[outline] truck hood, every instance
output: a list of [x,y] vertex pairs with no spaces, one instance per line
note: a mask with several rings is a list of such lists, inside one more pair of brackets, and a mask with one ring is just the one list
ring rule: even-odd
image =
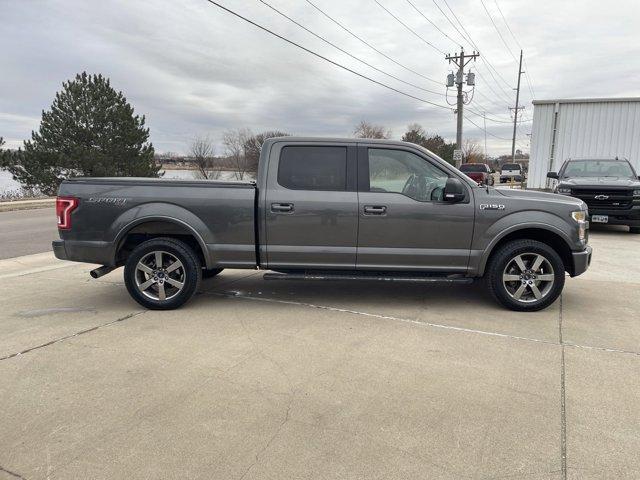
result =
[[533,201],[537,200],[547,202],[552,202],[562,204],[575,206],[581,208],[585,205],[584,209],[586,209],[586,205],[582,200],[569,196],[530,190],[508,189],[504,189],[494,189],[495,192],[506,197],[524,199],[524,200]]
[[567,187],[597,187],[595,188],[604,187],[640,187],[640,181],[627,177],[576,177],[574,178],[566,178],[560,180],[559,185]]

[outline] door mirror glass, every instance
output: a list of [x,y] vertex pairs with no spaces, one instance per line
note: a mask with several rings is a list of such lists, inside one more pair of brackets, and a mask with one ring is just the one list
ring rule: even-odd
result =
[[443,199],[446,202],[454,203],[459,202],[465,199],[465,188],[462,183],[458,178],[453,177],[449,177],[446,182]]
[[547,174],[547,178],[554,179],[558,179],[559,177],[557,172],[548,172]]

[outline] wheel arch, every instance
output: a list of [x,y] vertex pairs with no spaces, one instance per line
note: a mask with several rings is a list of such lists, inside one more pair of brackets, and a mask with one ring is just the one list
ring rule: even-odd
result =
[[484,275],[486,267],[490,259],[499,249],[503,245],[511,241],[516,240],[526,239],[539,241],[546,244],[555,250],[562,260],[566,271],[573,275],[573,264],[572,251],[566,235],[559,229],[551,225],[541,224],[530,225],[528,224],[513,227],[504,231],[492,241],[490,245],[485,249],[482,255],[478,270],[479,277]]
[[137,245],[148,239],[162,237],[176,238],[183,241],[189,245],[199,257],[203,265],[210,269],[212,262],[205,241],[198,231],[186,222],[174,217],[162,215],[151,215],[140,217],[130,222],[120,229],[114,240],[113,265],[122,263],[123,255]]

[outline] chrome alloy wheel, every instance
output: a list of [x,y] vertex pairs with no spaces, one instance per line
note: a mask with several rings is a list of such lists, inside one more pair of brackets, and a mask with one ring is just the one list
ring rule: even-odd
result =
[[554,271],[549,260],[542,255],[535,253],[524,253],[516,256],[507,263],[502,276],[503,283],[506,291],[512,298],[519,302],[526,303],[530,303],[535,302],[545,297],[551,290],[555,281]]
[[174,297],[180,293],[184,287],[185,281],[185,270],[181,261],[174,255],[165,251],[155,251],[147,254],[140,259],[136,266],[135,277],[135,282],[137,287],[142,294],[151,299],[162,301],[168,300]]

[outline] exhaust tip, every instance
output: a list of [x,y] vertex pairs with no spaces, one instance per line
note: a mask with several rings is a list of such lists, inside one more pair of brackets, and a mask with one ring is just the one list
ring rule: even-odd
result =
[[102,266],[97,268],[89,272],[91,277],[95,279],[100,278],[100,277],[109,273],[115,269],[117,267],[113,267],[104,265]]

